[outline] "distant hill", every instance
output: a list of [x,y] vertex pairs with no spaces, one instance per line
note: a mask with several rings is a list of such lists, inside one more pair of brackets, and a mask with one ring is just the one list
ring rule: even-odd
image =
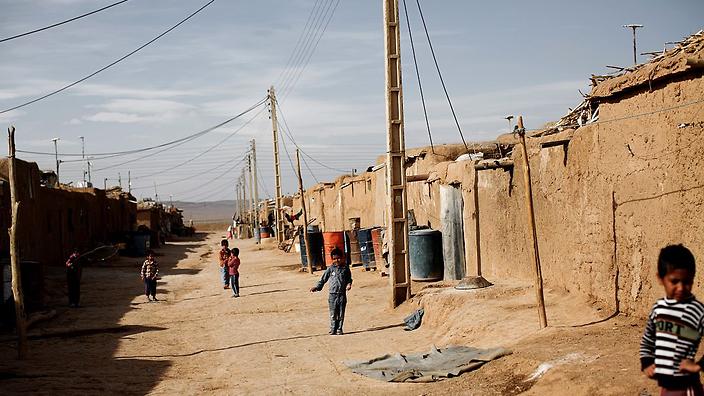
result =
[[188,223],[189,219],[193,219],[194,223],[204,223],[227,222],[231,221],[236,205],[235,200],[229,200],[225,201],[201,202],[186,202],[174,201],[174,205],[178,208],[183,210],[184,218],[184,222]]

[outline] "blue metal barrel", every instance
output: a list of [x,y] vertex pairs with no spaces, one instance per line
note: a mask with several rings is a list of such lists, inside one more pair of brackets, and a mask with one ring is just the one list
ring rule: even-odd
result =
[[367,228],[358,230],[357,237],[360,249],[362,263],[366,269],[376,268],[376,264],[372,236],[372,228]]
[[443,264],[442,235],[440,231],[428,229],[409,231],[409,244],[411,279],[417,281],[435,281],[442,280],[444,271]]

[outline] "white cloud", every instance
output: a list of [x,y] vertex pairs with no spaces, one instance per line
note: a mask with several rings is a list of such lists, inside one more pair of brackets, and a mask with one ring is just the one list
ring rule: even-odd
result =
[[72,118],[71,120],[66,123],[69,125],[80,125],[84,123],[80,120],[81,119],[76,118]]

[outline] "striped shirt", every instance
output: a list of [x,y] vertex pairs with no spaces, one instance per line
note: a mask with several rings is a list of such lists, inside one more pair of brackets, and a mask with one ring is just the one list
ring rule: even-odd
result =
[[158,265],[156,261],[146,259],[143,264],[141,271],[141,276],[146,279],[156,279],[158,272]]
[[[655,373],[661,386],[669,388],[666,384],[688,382],[694,379],[692,374],[679,372],[680,362],[685,359],[694,360],[704,329],[704,305],[693,296],[683,301],[664,298],[658,300],[654,305],[648,318],[647,324],[640,345],[640,355],[642,370],[655,363]],[[695,379],[698,383],[698,373]]]

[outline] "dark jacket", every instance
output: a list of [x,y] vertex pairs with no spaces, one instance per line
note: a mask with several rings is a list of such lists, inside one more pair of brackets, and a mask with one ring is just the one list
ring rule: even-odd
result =
[[340,266],[332,265],[326,269],[321,278],[314,288],[318,291],[322,290],[323,287],[326,282],[330,281],[329,288],[329,293],[334,294],[342,294],[346,293],[346,288],[348,284],[352,284],[352,275],[349,266]]

